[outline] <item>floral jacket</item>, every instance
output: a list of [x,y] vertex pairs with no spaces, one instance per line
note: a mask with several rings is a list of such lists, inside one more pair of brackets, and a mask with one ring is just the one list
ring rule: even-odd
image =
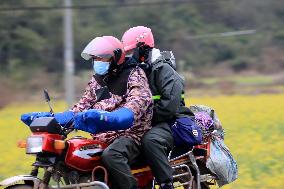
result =
[[148,82],[146,75],[142,69],[138,67],[132,69],[129,75],[127,85],[127,90],[126,95],[120,96],[111,93],[111,98],[99,101],[100,102],[94,103],[96,100],[96,95],[95,91],[101,87],[93,76],[87,86],[84,94],[79,101],[72,109],[75,113],[80,112],[91,109],[96,109],[108,111],[110,112],[118,109],[123,107],[128,108],[132,110],[134,114],[134,119],[133,126],[127,130],[111,131],[106,132],[92,135],[94,139],[104,142],[109,144],[113,142],[117,137],[122,136],[133,138],[136,143],[140,144],[140,141],[145,132],[151,129],[151,121],[153,113],[153,104],[152,95],[149,87]]

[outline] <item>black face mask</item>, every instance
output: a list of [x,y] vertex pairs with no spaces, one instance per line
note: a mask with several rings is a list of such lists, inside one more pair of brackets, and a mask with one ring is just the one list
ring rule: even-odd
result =
[[126,57],[126,64],[128,65],[132,65],[134,64],[138,65],[142,63],[144,58],[142,60],[142,57],[144,57],[143,52],[141,49],[141,48],[138,47],[134,49],[133,52],[132,56]]
[[151,63],[151,54],[152,48],[147,45],[146,45],[143,43],[138,43],[137,46],[138,47],[134,49],[134,52],[133,57],[139,61],[141,63],[143,62],[149,64]]
[[151,71],[151,54],[152,48],[142,45],[144,46],[139,46],[135,48],[133,53],[132,57],[129,57],[127,61],[129,65],[129,63],[138,65],[141,69],[142,68],[145,72],[147,76]]
[[149,64],[153,63],[151,62],[152,56],[152,48],[146,48],[148,49],[144,49],[144,62],[148,64]]

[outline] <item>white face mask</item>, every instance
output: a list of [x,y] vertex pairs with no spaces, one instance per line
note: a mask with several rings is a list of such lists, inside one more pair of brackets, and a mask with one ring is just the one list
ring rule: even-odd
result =
[[110,66],[110,62],[97,61],[93,61],[93,68],[96,74],[101,75],[105,75],[108,71]]

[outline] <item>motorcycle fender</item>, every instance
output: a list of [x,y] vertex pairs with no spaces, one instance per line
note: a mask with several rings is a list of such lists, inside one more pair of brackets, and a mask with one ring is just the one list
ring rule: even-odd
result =
[[19,176],[14,176],[6,179],[0,182],[0,186],[5,186],[5,187],[17,184],[21,182],[29,181],[30,183],[32,180],[34,188],[34,189],[38,188],[38,187],[41,182],[42,181],[38,178],[30,175],[17,175]]

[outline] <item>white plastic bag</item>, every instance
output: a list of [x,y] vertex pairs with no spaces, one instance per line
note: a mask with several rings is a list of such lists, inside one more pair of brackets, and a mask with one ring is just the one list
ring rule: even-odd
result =
[[210,154],[208,159],[207,160],[206,164],[207,168],[209,168],[212,173],[216,174],[218,178],[217,182],[219,187],[224,186],[222,185],[228,184],[232,182],[237,179],[238,175],[238,169],[237,164],[229,150],[225,144],[223,140],[218,137],[212,137],[213,139],[211,140],[210,149]]

